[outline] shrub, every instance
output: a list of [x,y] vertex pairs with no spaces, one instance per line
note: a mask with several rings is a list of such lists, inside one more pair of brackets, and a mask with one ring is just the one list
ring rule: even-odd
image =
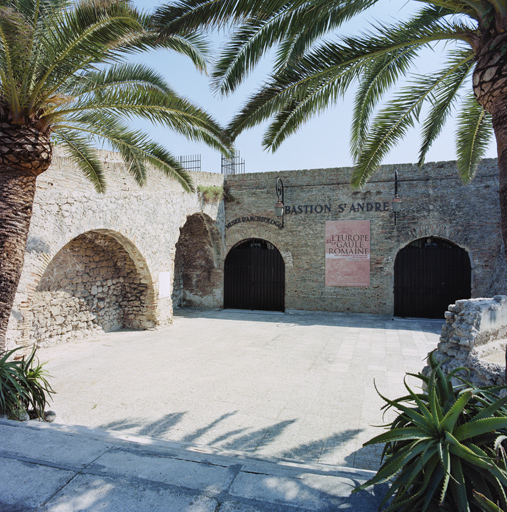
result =
[[391,424],[387,425],[389,431],[373,438],[366,445],[385,443],[381,467],[374,477],[356,489],[358,491],[375,484],[391,480],[392,484],[381,504],[385,511],[447,511],[452,512],[488,510],[498,511],[507,510],[507,500],[505,491],[507,484],[506,457],[504,444],[507,439],[507,396],[499,399],[498,392],[506,387],[478,388],[462,379],[460,385],[453,387],[451,380],[459,368],[446,377],[430,353],[429,360],[431,372],[427,378],[421,374],[413,375],[424,383],[425,391],[417,394],[404,382],[409,394],[395,400],[390,400],[379,394],[385,401],[384,410],[394,409],[400,412]]
[[45,409],[51,396],[54,392],[47,379],[48,374],[35,356],[36,352],[35,346],[28,358],[13,359],[12,355],[23,347],[19,347],[12,350],[0,353],[0,414],[5,414],[12,419],[21,419],[26,413],[31,418],[38,418],[43,419]]
[[223,187],[219,186],[210,186],[198,185],[197,188],[198,192],[201,196],[205,203],[218,202],[222,200],[224,196],[224,191]]

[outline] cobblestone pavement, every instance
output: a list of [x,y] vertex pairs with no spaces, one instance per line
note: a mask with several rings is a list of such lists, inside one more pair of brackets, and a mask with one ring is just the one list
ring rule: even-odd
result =
[[56,394],[51,408],[57,412],[57,423],[121,431],[224,450],[236,450],[259,457],[291,458],[310,463],[326,463],[362,469],[377,469],[381,450],[377,447],[362,448],[363,442],[383,431],[373,426],[385,423],[380,410],[382,402],[374,388],[391,398],[405,394],[404,377],[406,372],[418,372],[424,367],[426,354],[436,347],[444,320],[403,319],[386,316],[296,312],[288,314],[266,312],[181,310],[176,313],[173,326],[155,331],[126,331],[109,333],[93,339],[39,349],[38,355],[47,365]]

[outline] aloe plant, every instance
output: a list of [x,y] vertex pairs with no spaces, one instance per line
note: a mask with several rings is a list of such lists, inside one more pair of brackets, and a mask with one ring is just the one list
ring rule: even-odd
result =
[[20,414],[26,412],[33,418],[42,418],[49,399],[54,392],[47,379],[48,374],[44,367],[37,359],[35,346],[27,358],[23,357],[17,360],[12,357],[22,346],[0,354],[0,414],[5,414],[13,418],[18,418]]
[[399,414],[388,426],[388,431],[368,441],[365,445],[385,443],[381,467],[375,476],[355,490],[362,490],[370,486],[388,481],[392,484],[380,506],[386,511],[447,511],[451,512],[498,511],[507,511],[507,499],[505,489],[507,485],[506,459],[504,445],[507,438],[507,396],[499,398],[498,393],[507,386],[479,388],[462,379],[460,384],[454,387],[451,380],[459,369],[445,376],[431,353],[428,360],[432,369],[430,376],[409,374],[423,381],[425,391],[416,394],[405,381],[408,395],[391,401],[379,393],[385,401],[384,410],[395,409]]

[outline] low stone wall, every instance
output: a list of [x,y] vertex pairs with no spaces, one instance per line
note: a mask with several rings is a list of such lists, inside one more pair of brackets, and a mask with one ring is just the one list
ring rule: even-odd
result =
[[[476,385],[485,386],[506,384],[505,373],[505,364],[490,363],[480,359],[494,350],[505,350],[505,338],[507,334],[507,295],[498,295],[490,299],[478,299],[460,300],[449,306],[449,310],[445,314],[446,322],[443,327],[438,348],[434,355],[438,362],[443,361],[442,368],[446,374],[459,367],[467,367],[469,372],[461,371],[457,374]],[[429,367],[425,367],[422,373],[429,373]]]

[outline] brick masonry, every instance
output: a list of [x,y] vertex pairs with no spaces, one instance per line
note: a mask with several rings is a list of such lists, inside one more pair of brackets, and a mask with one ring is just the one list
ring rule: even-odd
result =
[[[235,200],[226,203],[226,246],[227,252],[240,241],[250,238],[266,239],[277,247],[284,259],[286,276],[285,308],[290,309],[392,314],[394,306],[394,264],[398,251],[416,239],[433,236],[449,240],[469,252],[472,270],[472,297],[494,296],[505,291],[505,266],[501,251],[500,219],[496,159],[484,160],[471,184],[462,185],[454,162],[439,162],[426,164],[421,171],[414,165],[383,166],[361,190],[354,191],[349,186],[352,168],[321,169],[236,175],[227,178],[226,185]],[[325,286],[325,222],[333,220],[371,220],[371,271],[369,288]],[[285,204],[289,209],[284,221],[284,230],[267,220],[276,221],[274,206],[276,201],[275,182],[278,177],[282,178],[285,190]],[[403,202],[403,211],[397,215],[396,226],[390,204],[394,194],[394,169],[399,171],[399,194]]]

